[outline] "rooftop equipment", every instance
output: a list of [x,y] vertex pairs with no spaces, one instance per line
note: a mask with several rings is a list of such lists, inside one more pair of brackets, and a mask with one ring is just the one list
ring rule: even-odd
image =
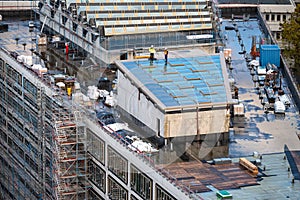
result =
[[279,96],[279,100],[284,103],[285,106],[290,106],[290,101],[287,95],[285,94]]
[[276,101],[274,105],[274,113],[277,114],[284,114],[285,112],[285,108],[286,110],[284,103],[280,101]]
[[244,111],[244,107],[243,103],[239,103],[238,105],[234,105],[234,115],[237,116],[244,116],[245,112]]
[[239,164],[245,168],[250,172],[252,173],[250,174],[256,175],[258,174],[258,170],[257,166],[256,166],[248,160],[245,158],[240,158],[239,160]]
[[262,66],[266,66],[268,63],[276,65],[278,67],[280,67],[280,49],[278,45],[261,45],[260,48],[260,63]]

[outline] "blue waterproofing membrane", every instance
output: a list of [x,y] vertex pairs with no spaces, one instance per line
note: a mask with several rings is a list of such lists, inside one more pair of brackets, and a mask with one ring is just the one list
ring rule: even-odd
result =
[[204,103],[211,103],[226,102],[227,100],[226,91],[224,85],[224,80],[219,55],[210,55],[212,56],[207,56],[183,58],[170,58],[166,66],[164,60],[156,60],[151,63],[149,60],[141,60],[129,62],[123,62],[123,65],[150,91],[167,107],[192,105]]

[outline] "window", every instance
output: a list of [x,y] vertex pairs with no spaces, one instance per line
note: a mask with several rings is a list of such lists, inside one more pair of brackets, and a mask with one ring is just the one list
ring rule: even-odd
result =
[[128,192],[120,185],[110,176],[108,176],[108,193],[109,199],[114,200],[127,200],[128,198]]
[[162,188],[157,184],[156,185],[156,199],[159,200],[175,200],[175,198],[170,195],[167,191]]
[[4,71],[3,65],[4,67],[4,62],[1,58],[0,60],[0,71]]
[[88,200],[104,200],[104,198],[103,198],[96,193],[92,187],[90,190],[89,188],[89,195]]
[[161,134],[160,129],[160,120],[161,119],[157,118],[157,135],[159,138]]
[[89,172],[90,176],[89,178],[101,191],[105,193],[105,171],[100,168],[101,167],[97,165],[92,161],[90,161],[89,164]]
[[108,167],[110,171],[111,171],[118,177],[127,184],[128,180],[128,161],[124,158],[112,148],[109,145],[108,150]]
[[281,21],[281,15],[278,14],[277,17],[277,21]]
[[275,21],[275,15],[273,13],[271,16],[271,21]]
[[37,96],[37,87],[28,80],[29,79],[24,78],[24,89],[25,89],[35,97]]
[[279,40],[281,39],[281,35],[280,32],[277,32],[276,35],[276,39]]
[[144,199],[149,200],[153,199],[152,198],[152,180],[139,170],[135,167],[136,166],[131,165],[131,180],[130,185],[132,189]]
[[282,16],[282,20],[285,21],[286,21],[286,15],[284,13]]
[[101,139],[96,136],[95,135],[90,129],[87,129],[87,140],[89,145],[88,145],[87,149],[91,155],[103,164],[104,164],[105,147],[105,143]]
[[270,19],[270,15],[268,14],[266,14],[266,21],[269,21]]

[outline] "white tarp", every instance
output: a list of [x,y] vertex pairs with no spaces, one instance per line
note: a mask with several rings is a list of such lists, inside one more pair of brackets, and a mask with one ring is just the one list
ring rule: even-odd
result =
[[109,92],[106,90],[98,90],[100,97],[105,97],[109,95]]
[[114,124],[109,124],[104,126],[104,128],[106,128],[109,132],[113,132],[113,131],[115,132],[121,130],[131,130],[128,128],[128,124],[126,123],[112,123]]
[[99,94],[98,89],[96,86],[88,86],[87,96],[91,99],[95,100],[99,98]]
[[259,61],[257,60],[253,60],[249,62],[249,65],[252,66],[259,66]]
[[279,98],[279,100],[285,104],[287,106],[291,105],[290,104],[290,101],[287,95],[285,93],[284,95],[280,95]]
[[262,66],[258,66],[257,70],[257,74],[260,75],[266,75],[266,68]]
[[116,102],[116,100],[114,96],[112,90],[108,96],[106,96],[105,103],[107,105],[112,107],[115,106]]
[[139,138],[135,136],[129,137],[130,136],[125,136],[128,138],[132,140],[133,141],[132,144],[131,144],[127,146],[134,151],[137,151],[143,153],[151,153],[158,152],[158,150],[154,148],[153,148],[151,144],[143,141]]
[[21,62],[30,66],[33,65],[33,61],[32,56],[19,55],[17,58],[17,61]]
[[64,88],[65,86],[66,85],[62,82],[57,82],[56,85],[61,88]]
[[74,89],[76,90],[80,90],[80,83],[79,82],[75,82],[74,85]]
[[42,65],[38,64],[34,64],[31,68],[34,70],[38,70],[43,68]]

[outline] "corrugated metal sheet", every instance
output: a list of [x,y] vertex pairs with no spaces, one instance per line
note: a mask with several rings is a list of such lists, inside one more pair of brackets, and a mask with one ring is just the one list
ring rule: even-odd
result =
[[278,67],[280,67],[280,47],[279,49],[278,45],[261,45],[260,48],[260,62],[261,66],[266,66],[268,63],[276,65]]
[[[208,185],[213,185],[217,190],[237,189],[243,186],[258,185],[257,180],[250,175],[249,175],[247,171],[241,168],[238,163],[233,163],[214,165],[197,161],[191,161],[189,162],[173,163],[165,165],[160,165],[168,172],[167,177],[171,177],[176,183],[184,185],[189,188],[193,191],[197,193],[202,192],[206,192],[210,191]],[[226,157],[221,159],[226,160]],[[229,158],[227,161],[231,161]]]

